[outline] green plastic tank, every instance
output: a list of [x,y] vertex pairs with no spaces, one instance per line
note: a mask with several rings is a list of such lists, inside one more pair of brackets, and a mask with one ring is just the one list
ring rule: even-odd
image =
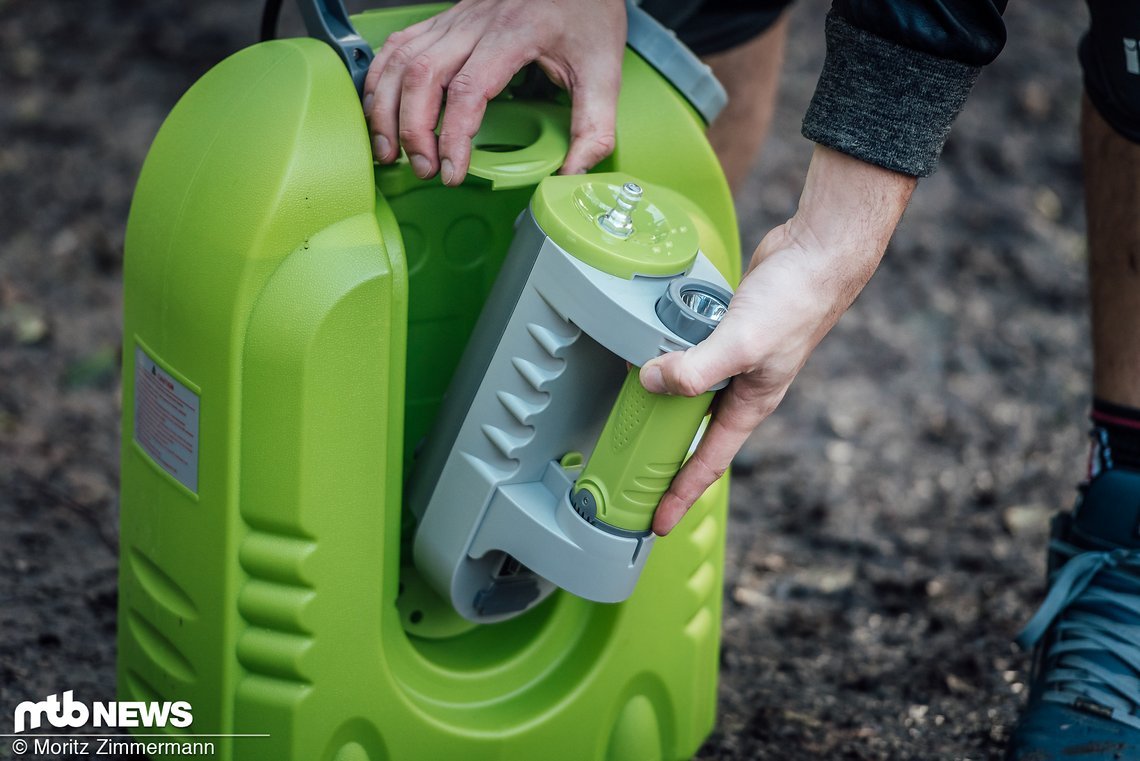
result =
[[[139,728],[138,734],[214,735],[218,759],[238,761],[645,760],[690,758],[714,727],[728,483],[717,482],[649,559],[632,597],[622,604],[594,604],[560,591],[517,619],[484,626],[462,620],[422,581],[410,565],[411,519],[403,487],[513,236],[513,224],[541,179],[556,171],[566,150],[569,108],[565,100],[531,101],[507,94],[490,105],[467,182],[455,190],[415,178],[406,164],[374,166],[357,94],[341,60],[321,41],[294,38],[255,45],[221,62],[187,92],[164,123],[145,162],[132,205],[126,240],[118,699],[190,702],[194,721],[189,728]],[[626,50],[615,153],[595,171],[625,172],[682,195],[704,252],[730,283],[739,280],[738,236],[728,188],[693,107],[642,58]],[[365,13],[352,19],[370,45],[440,9],[422,6]]]

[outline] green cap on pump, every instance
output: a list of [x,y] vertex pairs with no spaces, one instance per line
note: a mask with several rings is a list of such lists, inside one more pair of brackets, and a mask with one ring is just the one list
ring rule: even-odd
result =
[[582,261],[602,271],[627,279],[636,275],[663,277],[683,273],[691,266],[696,256],[699,243],[697,230],[673,192],[663,187],[646,185],[621,172],[583,176],[549,177],[539,185],[532,203],[535,219],[546,234],[563,249]]

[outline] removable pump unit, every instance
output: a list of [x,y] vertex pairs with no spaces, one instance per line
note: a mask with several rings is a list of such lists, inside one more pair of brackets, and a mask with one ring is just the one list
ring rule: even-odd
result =
[[520,217],[503,269],[469,342],[411,484],[410,503],[417,519],[414,559],[420,571],[463,617],[485,623],[519,615],[559,587],[589,600],[614,603],[629,598],[654,544],[650,526],[655,508],[686,456],[711,401],[712,391],[693,398],[648,394],[638,380],[638,367],[664,352],[683,350],[707,337],[724,313],[732,293],[723,276],[699,250],[697,233],[680,197],[667,188],[650,186],[618,173],[578,177],[549,177],[540,183],[528,209]]

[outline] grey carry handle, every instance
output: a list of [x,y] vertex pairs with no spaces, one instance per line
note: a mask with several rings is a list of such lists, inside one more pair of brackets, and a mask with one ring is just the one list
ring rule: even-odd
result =
[[627,44],[676,88],[703,118],[706,124],[710,124],[727,104],[727,93],[710,68],[705,64],[667,28],[639,7],[634,0],[626,0],[628,24]]
[[373,56],[373,50],[356,31],[341,0],[298,0],[299,8],[309,35],[330,45],[346,65],[358,92],[362,92],[366,75]]

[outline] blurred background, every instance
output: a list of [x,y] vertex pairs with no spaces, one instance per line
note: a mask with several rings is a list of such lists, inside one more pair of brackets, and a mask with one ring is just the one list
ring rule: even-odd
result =
[[[933,177],[923,181],[877,276],[802,372],[781,408],[754,435],[735,465],[726,579],[720,720],[699,759],[898,758],[997,758],[1026,692],[1028,659],[1009,643],[1041,598],[1048,516],[1070,503],[1083,472],[1089,383],[1082,198],[1076,128],[1081,81],[1074,48],[1088,16],[1077,0],[1010,4],[1006,52],[982,76]],[[121,274],[123,235],[132,189],[152,137],[177,98],[216,61],[256,41],[260,2],[0,1],[0,707],[66,687],[95,701],[114,695]],[[788,57],[771,137],[737,203],[744,251],[793,212],[812,146],[799,136],[799,123],[822,65],[824,1],[803,0],[794,7]],[[284,32],[300,30],[292,5],[286,2]]]

